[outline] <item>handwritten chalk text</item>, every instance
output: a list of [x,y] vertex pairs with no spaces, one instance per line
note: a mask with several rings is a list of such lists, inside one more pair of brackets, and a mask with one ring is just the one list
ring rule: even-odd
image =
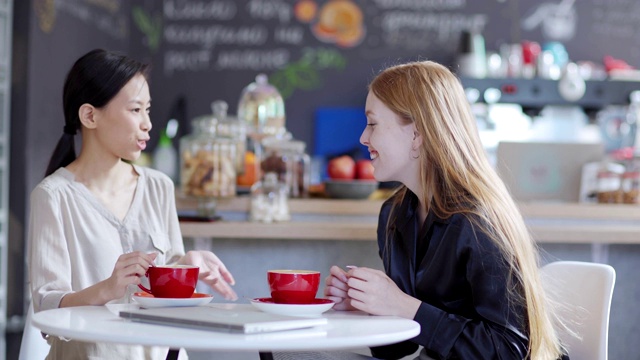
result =
[[400,9],[423,10],[448,10],[464,8],[466,5],[466,0],[373,0],[380,9]]
[[241,70],[244,69],[260,71],[279,69],[283,67],[289,62],[290,54],[288,50],[284,49],[272,49],[270,50],[243,50],[221,51],[218,56],[216,64],[216,68],[220,70],[225,69]]
[[202,19],[217,20],[227,20],[231,19],[236,15],[237,9],[236,5],[234,1],[208,1],[204,2],[200,1],[170,0],[165,0],[163,6],[163,12],[166,19],[173,20],[198,20]]
[[169,51],[165,52],[163,61],[164,69],[164,73],[167,75],[171,75],[177,71],[192,71],[194,72],[209,69],[210,65],[211,55],[209,50],[199,50],[197,51]]
[[268,28],[262,25],[256,25],[248,27],[235,27],[219,25],[204,26],[200,25],[194,25],[188,26],[182,25],[172,24],[165,27],[164,34],[164,39],[171,44],[186,44],[199,45],[207,48],[211,48],[218,44],[249,45],[262,45],[268,40]]

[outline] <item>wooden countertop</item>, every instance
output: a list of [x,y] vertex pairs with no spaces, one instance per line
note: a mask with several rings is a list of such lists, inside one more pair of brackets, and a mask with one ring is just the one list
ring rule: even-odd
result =
[[[334,240],[372,241],[376,239],[377,216],[383,200],[290,199],[289,203],[292,221],[272,224],[256,223],[246,221],[250,199],[244,196],[218,201],[217,210],[222,216],[223,220],[212,222],[181,222],[182,235],[186,237],[201,237],[247,239]],[[640,205],[581,204],[573,203],[544,203],[520,203],[519,207],[534,238],[541,243],[569,243],[640,244]],[[194,209],[196,205],[195,201],[178,197],[178,209]]]

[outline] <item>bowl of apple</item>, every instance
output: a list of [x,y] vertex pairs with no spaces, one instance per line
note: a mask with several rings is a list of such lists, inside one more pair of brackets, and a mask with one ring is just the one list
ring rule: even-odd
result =
[[341,199],[367,199],[379,186],[373,175],[373,167],[370,160],[364,159],[356,161],[348,155],[344,155],[330,160],[328,164],[327,171],[329,178],[324,182],[325,190],[325,195],[330,198]]

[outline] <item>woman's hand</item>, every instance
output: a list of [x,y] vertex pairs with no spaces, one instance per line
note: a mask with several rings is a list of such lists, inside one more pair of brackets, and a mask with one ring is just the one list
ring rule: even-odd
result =
[[140,284],[140,277],[145,276],[147,270],[153,263],[157,255],[156,253],[147,253],[136,251],[119,256],[110,277],[96,284],[77,292],[72,292],[65,295],[61,300],[59,307],[65,307],[89,305],[103,305],[112,300],[121,298],[126,294],[126,290],[129,285],[136,285]]
[[368,268],[359,267],[351,269],[347,274],[348,278],[347,284],[349,288],[347,293],[349,298],[351,299],[350,303],[354,308],[376,315],[390,315],[399,316],[404,318],[413,319],[421,303],[421,301],[408,295],[399,289],[397,286],[384,272]]
[[105,303],[113,299],[118,299],[124,297],[128,285],[136,285],[140,284],[140,277],[145,276],[147,270],[153,263],[158,253],[147,253],[136,251],[126,254],[120,255],[114,267],[112,274],[104,283],[106,287],[106,292],[111,298],[105,301]]
[[335,302],[333,309],[338,310],[357,310],[351,305],[347,292],[349,289],[347,284],[348,278],[346,272],[337,266],[332,266],[330,269],[330,275],[326,277],[325,281],[324,296]]
[[235,285],[235,281],[232,275],[227,269],[221,260],[213,253],[209,251],[189,251],[184,257],[179,260],[178,264],[194,265],[199,267],[199,279],[208,285],[223,296],[228,300],[237,300],[237,295],[230,285]]

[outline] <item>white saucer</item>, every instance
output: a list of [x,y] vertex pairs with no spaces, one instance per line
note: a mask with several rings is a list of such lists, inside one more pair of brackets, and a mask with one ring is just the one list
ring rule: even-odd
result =
[[323,313],[332,308],[335,304],[333,301],[326,299],[315,299],[314,303],[310,304],[282,304],[276,303],[270,298],[258,298],[251,300],[251,304],[262,311],[275,314],[293,316],[318,316]]
[[149,294],[141,292],[137,292],[133,294],[133,299],[143,307],[149,308],[162,307],[183,307],[204,305],[210,303],[213,298],[213,296],[209,294],[198,293],[194,293],[191,298],[156,298]]

